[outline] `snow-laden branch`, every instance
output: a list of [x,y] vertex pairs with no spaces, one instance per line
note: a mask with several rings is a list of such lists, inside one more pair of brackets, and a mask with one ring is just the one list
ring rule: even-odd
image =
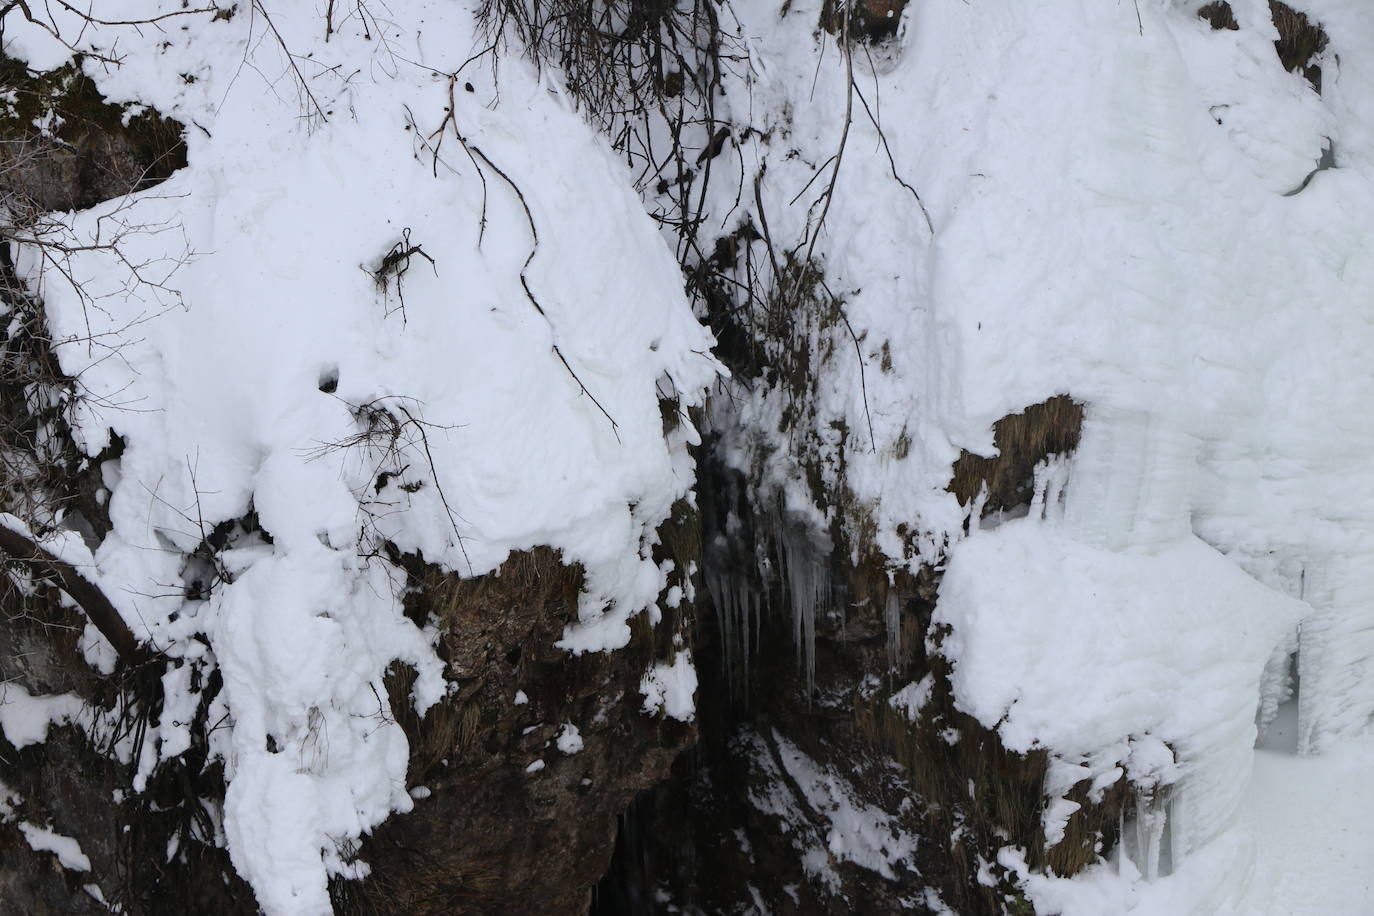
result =
[[81,609],[127,664],[142,661],[146,654],[119,613],[100,588],[80,573],[75,566],[39,543],[18,518],[8,514],[0,514],[0,550],[16,560],[26,564],[40,575],[54,579]]

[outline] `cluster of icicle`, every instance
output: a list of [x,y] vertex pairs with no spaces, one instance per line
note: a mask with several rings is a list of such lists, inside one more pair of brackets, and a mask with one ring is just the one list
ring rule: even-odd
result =
[[[731,697],[742,696],[747,703],[750,656],[761,649],[762,619],[768,604],[769,585],[776,583],[790,604],[798,668],[804,675],[808,697],[814,693],[816,665],[816,615],[833,602],[829,539],[805,523],[775,508],[766,513],[767,542],[772,548],[772,557],[760,557],[760,576],[765,587],[758,589],[745,570],[732,568],[726,562],[712,562],[710,550],[702,578],[716,612],[724,668]],[[889,588],[883,600],[887,658],[891,670],[899,669],[901,661],[901,607],[896,588]]]
[[814,694],[816,661],[815,648],[816,616],[818,608],[830,603],[832,595],[829,563],[831,546],[823,533],[813,533],[805,523],[786,517],[776,503],[769,513],[770,539],[775,551],[779,581],[791,605],[794,638],[798,667],[804,674],[808,699]]
[[722,659],[731,698],[742,691],[744,701],[748,700],[749,661],[751,653],[759,648],[759,636],[765,596],[756,594],[747,576],[741,572],[708,567],[702,576],[716,612],[722,650]]

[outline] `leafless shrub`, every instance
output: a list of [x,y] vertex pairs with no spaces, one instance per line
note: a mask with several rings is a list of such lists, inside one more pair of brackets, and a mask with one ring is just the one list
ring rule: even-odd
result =
[[404,290],[404,277],[411,267],[413,259],[417,257],[427,260],[437,276],[437,266],[435,260],[417,243],[411,242],[411,228],[403,228],[401,239],[393,244],[383,256],[375,267],[368,270],[378,290],[383,296],[388,298],[393,287],[398,304],[393,308],[388,307],[387,315],[398,310],[404,324],[406,320]]

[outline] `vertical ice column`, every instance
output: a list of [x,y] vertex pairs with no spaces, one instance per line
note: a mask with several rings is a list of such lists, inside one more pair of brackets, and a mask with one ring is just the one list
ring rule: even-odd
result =
[[1314,753],[1333,737],[1360,733],[1374,725],[1374,564],[1369,560],[1374,551],[1374,538],[1351,531],[1347,542],[1331,546],[1307,565],[1304,575],[1304,597],[1314,611],[1301,625],[1299,636],[1298,671],[1299,753]]
[[895,588],[889,587],[884,604],[884,620],[887,642],[888,667],[890,672],[897,672],[901,667],[901,613],[900,602]]
[[1112,550],[1155,550],[1191,534],[1192,491],[1197,471],[1200,440],[1182,429],[1179,424],[1147,411],[1091,406],[1086,411],[1080,444],[1073,460],[1072,481],[1067,493],[1064,524],[1075,538]]
[[770,520],[773,527],[772,537],[778,552],[778,568],[787,599],[790,603],[799,668],[804,672],[808,697],[813,693],[816,667],[815,646],[816,615],[818,610],[824,611],[830,606],[831,586],[829,562],[831,546],[823,533],[811,531],[804,522],[785,516],[779,511]]
[[1166,789],[1136,800],[1135,811],[1129,815],[1123,814],[1120,829],[1120,843],[1117,851],[1129,858],[1146,880],[1153,880],[1172,873],[1174,852],[1172,839],[1173,805]]

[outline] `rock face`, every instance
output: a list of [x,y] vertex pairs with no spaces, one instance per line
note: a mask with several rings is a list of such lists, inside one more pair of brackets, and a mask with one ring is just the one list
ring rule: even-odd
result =
[[37,215],[45,212],[78,210],[158,184],[187,163],[182,125],[155,112],[132,106],[106,103],[89,77],[73,64],[45,73],[30,72],[21,61],[0,57],[0,82],[9,94],[0,115],[0,190],[13,205],[17,196],[22,210]]
[[[700,482],[706,549],[705,577],[720,577],[699,622],[696,648],[704,682],[699,701],[701,742],[675,764],[670,782],[645,794],[627,814],[617,857],[598,894],[596,913],[650,913],[664,899],[691,912],[733,912],[755,904],[777,913],[920,912],[1001,913],[1021,897],[988,863],[1008,834],[1028,846],[1034,862],[1071,875],[1115,843],[1119,816],[1131,796],[1124,784],[1093,804],[1085,796],[1064,840],[1049,850],[1040,835],[1047,758],[1008,753],[994,734],[954,708],[947,662],[937,654],[941,633],[931,625],[941,574],[931,567],[888,575],[885,558],[854,548],[839,525],[829,533],[834,549],[807,555],[823,585],[814,612],[814,649],[806,649],[807,627],[799,625],[792,578],[802,574],[787,545],[815,541],[795,520],[762,517],[754,507],[767,502],[742,474],[708,462]],[[1023,513],[1035,495],[1035,468],[1048,456],[1074,450],[1083,412],[1069,397],[1058,397],[1001,420],[994,427],[998,458],[965,455],[955,464],[950,490],[987,516]],[[751,632],[720,625],[747,603]],[[808,675],[808,656],[814,651],[814,675]]]
[[[337,881],[331,890],[337,912],[362,914],[561,913],[584,911],[611,857],[619,815],[637,794],[666,779],[673,759],[696,738],[694,725],[644,709],[640,684],[649,666],[689,647],[690,599],[666,610],[657,627],[635,617],[630,645],[617,652],[574,655],[555,646],[576,616],[583,572],[546,547],[512,555],[497,572],[466,581],[397,551],[390,558],[410,576],[409,616],[439,626],[439,648],[453,690],[421,719],[407,703],[415,672],[398,666],[389,674],[390,716],[404,727],[411,745],[407,781],[416,805],[343,854],[368,863],[368,881]],[[225,795],[222,765],[208,760],[209,712],[222,686],[216,672],[203,687],[190,750],[156,768],[138,793],[132,790],[145,732],[159,722],[162,677],[174,677],[182,662],[156,658],[101,673],[84,658],[78,641],[87,621],[34,566],[16,557],[11,576],[0,581],[0,691],[69,696],[85,710],[74,725],[53,724],[46,741],[15,749],[0,732],[0,915],[107,913],[106,900],[131,913],[257,913],[253,893],[231,866],[215,811]],[[75,67],[33,74],[14,61],[4,61],[3,73],[12,92],[0,186],[17,216],[81,208],[155,184],[186,163],[180,125],[151,112],[107,104]],[[96,545],[111,528],[100,498],[102,464],[118,456],[122,442],[87,462],[73,444],[59,397],[44,402],[33,390],[71,390],[46,347],[41,304],[25,292],[5,254],[3,286],[14,321],[5,335],[7,374],[1,379],[5,445],[14,452],[4,466],[5,508],[33,518],[35,505],[62,505],[68,525]],[[675,559],[678,583],[700,546],[695,514],[685,503],[663,529],[659,560]],[[60,868],[53,853],[33,846],[23,830],[38,826],[74,840],[91,863],[88,872]],[[260,528],[253,514],[215,530],[203,546],[210,552]],[[31,124],[39,112],[50,112],[58,129],[41,135]]]
[[[418,800],[414,812],[388,821],[364,843],[358,855],[372,867],[371,878],[359,885],[341,882],[335,888],[341,914],[572,913],[587,910],[594,885],[610,862],[618,815],[638,793],[665,779],[675,756],[695,738],[695,728],[669,718],[651,718],[640,710],[639,679],[657,653],[655,632],[640,626],[626,650],[573,657],[553,646],[575,614],[582,575],[545,547],[511,557],[497,574],[466,580],[418,567],[413,610],[442,620],[442,650],[456,691],[421,720],[403,706],[393,709],[411,741],[409,781]],[[397,672],[392,697],[406,697],[406,672]]]

